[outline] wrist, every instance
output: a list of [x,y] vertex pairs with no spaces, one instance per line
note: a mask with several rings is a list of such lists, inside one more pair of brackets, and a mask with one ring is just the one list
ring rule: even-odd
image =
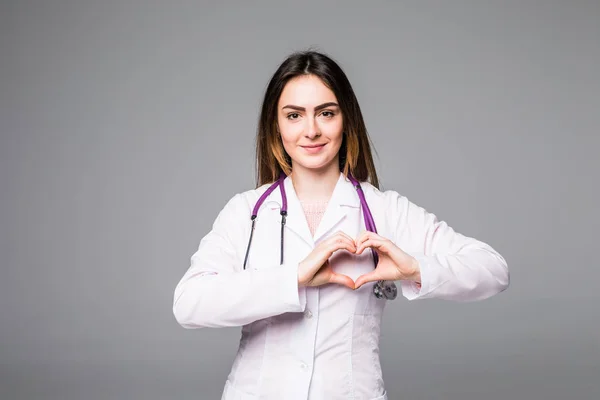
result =
[[306,286],[306,281],[301,271],[302,271],[302,263],[299,263],[298,266],[297,278],[298,282],[298,287],[301,287]]
[[413,258],[412,263],[411,271],[412,271],[407,278],[407,279],[416,283],[420,285],[421,281],[420,265],[417,259]]

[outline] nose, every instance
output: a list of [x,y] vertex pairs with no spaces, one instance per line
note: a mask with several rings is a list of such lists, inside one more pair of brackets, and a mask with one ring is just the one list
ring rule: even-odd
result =
[[316,122],[316,118],[312,117],[308,117],[310,118],[307,118],[306,137],[312,139],[313,139],[320,136],[321,135],[320,130],[317,123]]

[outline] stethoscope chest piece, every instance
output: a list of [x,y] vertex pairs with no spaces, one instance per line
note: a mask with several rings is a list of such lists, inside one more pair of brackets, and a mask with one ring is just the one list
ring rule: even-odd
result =
[[397,287],[394,282],[390,281],[378,281],[373,288],[373,292],[376,297],[380,299],[384,298],[390,300],[396,299],[398,292]]

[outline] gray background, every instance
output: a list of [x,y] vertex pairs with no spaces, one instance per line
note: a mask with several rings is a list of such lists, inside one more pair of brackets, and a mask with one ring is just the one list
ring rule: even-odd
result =
[[512,276],[509,290],[487,301],[465,304],[430,300],[410,302],[403,299],[387,305],[382,337],[382,360],[389,399],[600,399],[600,350],[598,236],[599,115],[600,1],[426,1],[338,3],[308,2],[238,3],[183,1],[4,1],[0,7],[0,262],[0,399],[218,399],[236,350],[240,329],[184,330],[172,316],[173,292],[201,238],[232,194],[254,187],[253,143],[260,101],[270,75],[289,52],[313,47],[331,54],[345,69],[357,93],[378,156],[376,161],[384,189],[394,189],[436,214],[460,232],[488,242],[507,259]]

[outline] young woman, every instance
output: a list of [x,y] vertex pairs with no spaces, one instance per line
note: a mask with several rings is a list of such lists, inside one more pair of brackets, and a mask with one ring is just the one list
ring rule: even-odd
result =
[[335,62],[325,55],[310,51],[293,54],[282,63],[272,78],[265,93],[256,141],[258,188],[234,195],[216,218],[212,230],[201,240],[198,250],[191,256],[191,265],[175,289],[173,311],[178,323],[186,328],[242,326],[242,335],[237,354],[225,385],[222,399],[355,399],[378,400],[387,399],[379,357],[379,341],[381,317],[386,304],[398,291],[409,300],[431,298],[466,301],[486,299],[506,289],[509,283],[509,273],[504,258],[487,244],[456,232],[444,222],[393,190],[380,191],[365,125],[357,99],[345,74]]

